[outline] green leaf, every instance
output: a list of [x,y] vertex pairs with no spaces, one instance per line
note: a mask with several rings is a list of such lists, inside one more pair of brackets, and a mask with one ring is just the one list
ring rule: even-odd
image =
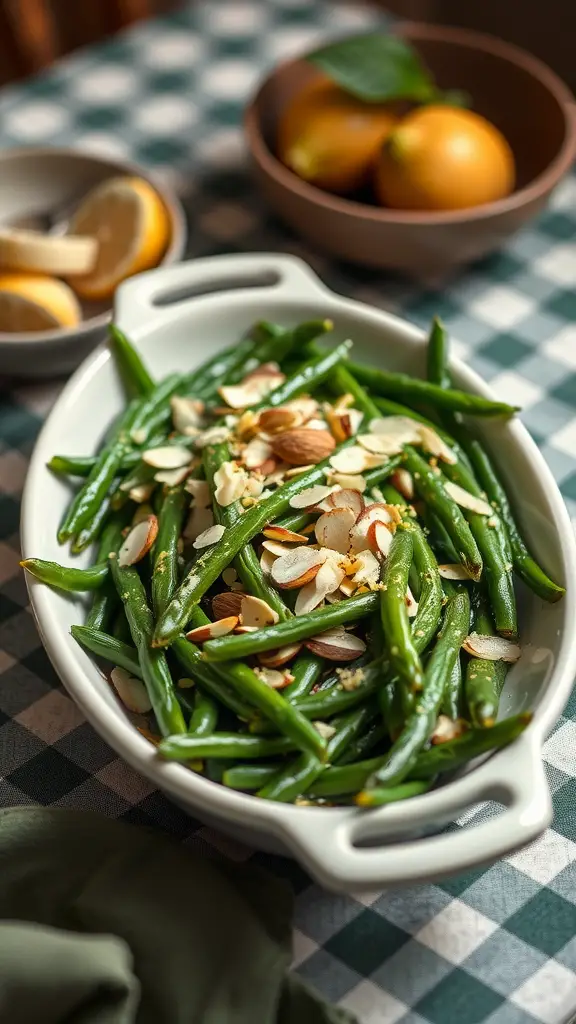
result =
[[309,55],[307,59],[323,71],[344,90],[369,103],[378,103],[402,99],[418,101],[426,101],[435,90],[433,80],[414,49],[402,39],[382,33],[372,33],[367,35],[353,37],[330,44]]

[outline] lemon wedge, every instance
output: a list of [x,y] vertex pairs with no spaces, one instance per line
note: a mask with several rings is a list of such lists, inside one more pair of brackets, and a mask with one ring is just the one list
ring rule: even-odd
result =
[[38,232],[0,227],[0,265],[3,269],[67,276],[77,274],[86,274],[94,268],[97,259],[98,243],[95,237],[60,236],[44,235]]
[[21,274],[0,274],[0,332],[36,332],[76,326],[81,320],[81,310],[77,299],[70,287],[63,282],[45,275]]
[[107,299],[112,296],[117,285],[126,278],[157,265],[168,243],[170,231],[167,211],[155,189],[145,180],[136,177],[110,178],[87,195],[72,218],[69,229],[71,234],[96,238],[98,245],[98,253],[95,266],[90,273],[74,277],[72,284],[77,294],[86,299]]

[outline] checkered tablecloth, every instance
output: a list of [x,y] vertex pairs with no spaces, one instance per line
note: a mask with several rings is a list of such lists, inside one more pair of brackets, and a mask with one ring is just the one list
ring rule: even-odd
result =
[[[190,220],[190,255],[261,249],[287,250],[305,256],[333,288],[402,313],[422,326],[439,312],[455,337],[455,349],[507,400],[523,406],[523,420],[535,436],[560,485],[573,516],[576,510],[576,177],[564,181],[545,214],[501,253],[436,291],[423,291],[376,273],[332,263],[307,250],[267,215],[245,172],[240,123],[242,104],[265,67],[331,31],[361,28],[382,17],[355,0],[346,5],[312,0],[216,0],[195,4],[171,19],[145,24],[105,44],[74,55],[46,75],[0,93],[0,144],[71,144],[102,153],[128,155],[169,177],[184,197]],[[554,825],[539,842],[503,862],[442,883],[402,891],[337,897],[319,890],[293,862],[258,854],[255,858],[290,880],[296,890],[295,968],[331,999],[353,1010],[363,1024],[560,1024],[576,1013],[576,702],[573,697],[544,748],[555,808]],[[130,768],[94,733],[62,689],[38,641],[18,563],[19,498],[33,442],[62,382],[0,385],[0,800],[3,805],[37,803],[97,810],[113,817],[166,829],[186,842],[214,846],[239,859],[253,855],[187,817]]]

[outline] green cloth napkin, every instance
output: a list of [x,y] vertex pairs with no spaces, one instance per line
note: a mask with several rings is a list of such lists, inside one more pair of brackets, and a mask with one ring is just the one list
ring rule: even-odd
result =
[[295,976],[289,974],[292,896],[285,884],[253,867],[210,863],[160,835],[91,814],[45,808],[13,808],[0,811],[0,1020],[18,1024],[355,1024],[351,1015],[327,1005]]

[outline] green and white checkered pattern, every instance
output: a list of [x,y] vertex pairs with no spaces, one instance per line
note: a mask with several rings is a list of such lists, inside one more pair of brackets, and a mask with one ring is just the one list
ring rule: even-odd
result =
[[[423,291],[373,272],[332,263],[308,250],[265,213],[245,171],[240,125],[241,107],[264,68],[326,34],[373,25],[378,15],[354,0],[347,5],[310,0],[211,0],[164,21],[145,24],[101,46],[74,55],[44,77],[7,89],[0,96],[0,142],[5,145],[72,144],[96,151],[128,155],[174,180],[185,198],[190,220],[190,255],[261,249],[287,250],[306,257],[331,286],[369,302],[397,310],[423,326],[439,312],[455,337],[455,350],[485,377],[501,397],[524,406],[523,420],[535,436],[560,485],[574,517],[576,505],[576,177],[563,182],[546,213],[502,252],[437,290]],[[354,1011],[363,1024],[560,1024],[576,1013],[576,703],[574,696],[544,749],[555,806],[555,824],[540,841],[506,861],[438,885],[370,895],[339,897],[321,892],[293,862],[261,855],[255,858],[291,880],[297,893],[295,968],[329,997]],[[121,761],[90,728],[60,686],[40,646],[18,565],[19,498],[33,440],[59,389],[58,383],[13,385],[5,381],[0,392],[0,801],[5,805],[32,802],[98,810],[108,815],[164,828],[187,842],[210,844],[239,859],[252,855],[185,816]]]

